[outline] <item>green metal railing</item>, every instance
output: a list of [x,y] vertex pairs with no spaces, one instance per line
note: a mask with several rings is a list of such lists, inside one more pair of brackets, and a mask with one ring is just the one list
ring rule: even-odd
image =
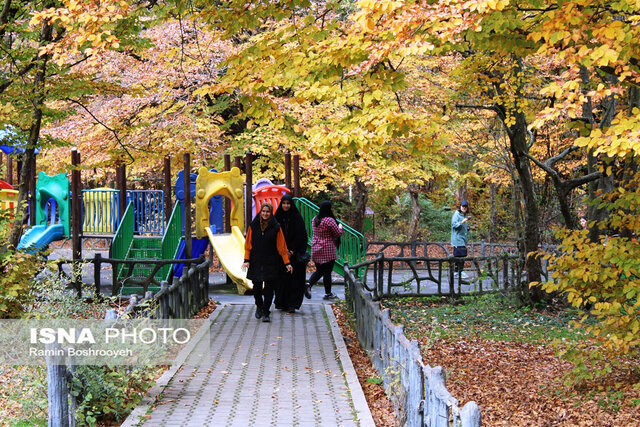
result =
[[[126,208],[113,240],[110,251],[110,258],[119,259],[126,259],[133,240],[134,224],[134,217],[133,206],[130,202]],[[123,267],[123,264],[118,264],[113,273],[115,278],[119,277],[119,274]]]
[[[344,267],[345,263],[352,265],[360,263],[365,260],[365,240],[364,235],[338,219],[338,223],[343,225],[343,234],[341,238],[341,243],[337,251],[337,259],[333,270],[344,277]],[[313,233],[312,224],[312,219],[319,213],[319,207],[305,198],[293,198],[304,220],[308,238],[308,245],[310,247]],[[359,275],[365,270],[358,271]]]
[[[182,236],[182,227],[181,210],[178,203],[174,207],[168,223],[165,230],[165,233],[162,239],[161,248],[161,259],[176,259],[178,249]],[[165,279],[163,280],[168,280],[169,273],[173,265],[165,265],[162,270],[162,275]]]

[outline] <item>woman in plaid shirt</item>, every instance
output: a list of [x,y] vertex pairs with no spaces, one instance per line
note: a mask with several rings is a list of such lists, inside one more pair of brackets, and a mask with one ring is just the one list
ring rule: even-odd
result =
[[336,258],[337,258],[335,242],[343,233],[341,224],[338,224],[332,211],[330,201],[323,201],[319,207],[319,212],[312,222],[313,235],[311,245],[312,259],[316,266],[316,271],[310,276],[307,291],[305,294],[310,299],[310,289],[322,276],[325,292],[324,299],[335,299],[337,296],[331,292],[332,282],[331,275]]

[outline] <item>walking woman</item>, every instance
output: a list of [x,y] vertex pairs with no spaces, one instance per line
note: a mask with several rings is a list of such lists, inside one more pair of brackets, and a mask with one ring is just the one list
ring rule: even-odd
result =
[[305,292],[306,298],[311,298],[310,289],[322,276],[325,292],[323,299],[328,300],[338,297],[332,293],[332,280],[331,275],[335,261],[337,257],[335,241],[343,234],[342,224],[338,224],[332,211],[331,205],[330,201],[324,200],[319,207],[319,213],[312,221],[312,226],[313,234],[311,247],[312,253],[312,259],[316,266],[316,271],[309,277],[309,284]]
[[282,197],[279,206],[274,216],[280,225],[283,232],[288,250],[288,254],[293,270],[292,275],[285,274],[281,286],[281,299],[280,303],[288,313],[294,313],[296,309],[300,309],[303,299],[305,287],[306,269],[307,264],[310,259],[306,251],[308,238],[303,218],[294,203],[291,195],[287,194]]
[[252,221],[246,235],[243,269],[247,269],[247,278],[252,280],[255,303],[257,307],[255,317],[265,322],[270,322],[270,309],[272,302],[275,282],[279,277],[284,265],[288,273],[292,273],[292,269],[288,255],[284,236],[280,226],[273,216],[273,206],[268,203],[264,203],[261,208],[260,214]]

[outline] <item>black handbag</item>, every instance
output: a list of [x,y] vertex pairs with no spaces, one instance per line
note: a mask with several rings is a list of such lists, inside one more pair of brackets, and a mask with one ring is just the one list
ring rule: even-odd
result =
[[461,246],[457,247],[453,247],[453,256],[456,257],[467,257],[468,254],[467,249],[465,246]]
[[295,261],[298,263],[305,264],[305,265],[309,263],[311,259],[311,255],[308,252],[304,251],[305,252],[296,253],[295,256]]
[[336,248],[336,249],[340,249],[339,248],[341,244],[341,236],[339,236],[334,240],[334,244]]

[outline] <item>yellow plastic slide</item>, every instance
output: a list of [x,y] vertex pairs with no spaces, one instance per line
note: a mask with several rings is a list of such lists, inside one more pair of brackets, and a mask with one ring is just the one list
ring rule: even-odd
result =
[[205,229],[212,246],[216,253],[223,267],[228,275],[236,285],[239,294],[244,294],[253,288],[252,282],[246,278],[246,272],[242,270],[242,265],[244,261],[244,248],[245,240],[243,234],[238,226],[232,226],[232,233],[228,234],[213,234],[209,226]]

